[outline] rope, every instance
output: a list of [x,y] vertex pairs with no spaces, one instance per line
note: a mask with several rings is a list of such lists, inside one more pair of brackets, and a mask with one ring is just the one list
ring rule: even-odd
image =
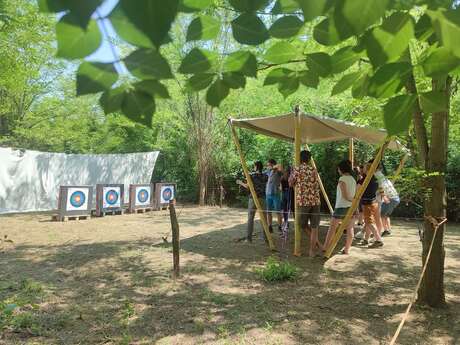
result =
[[447,221],[446,217],[440,222],[431,216],[424,217],[429,220],[432,225],[434,229],[434,233],[424,265],[419,279],[413,295],[412,300],[409,304],[395,333],[391,340],[390,345],[394,345],[398,337],[407,318],[414,302],[415,302],[417,297],[417,293],[419,289],[427,267],[429,261],[437,231],[439,227]]

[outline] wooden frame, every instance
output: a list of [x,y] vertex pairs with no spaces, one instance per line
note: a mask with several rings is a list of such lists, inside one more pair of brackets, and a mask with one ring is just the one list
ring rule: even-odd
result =
[[[129,187],[129,212],[132,213],[136,212],[136,210],[141,209],[147,210],[148,209],[152,209],[153,197],[153,185],[151,184],[131,184]],[[149,201],[148,205],[136,205],[136,188],[138,188],[139,187],[144,187],[149,189]]]
[[163,182],[159,183],[155,183],[154,188],[154,196],[155,194],[154,203],[154,208],[158,210],[162,209],[164,207],[169,207],[169,201],[165,203],[161,203],[161,198],[160,191],[161,193],[161,188],[165,186],[171,186],[173,189],[173,198],[170,200],[174,200],[176,199],[177,187],[176,183],[170,183]]
[[[121,215],[123,211],[124,197],[124,184],[96,184],[96,216],[100,217],[105,216],[105,212],[120,212]],[[120,188],[120,196],[119,194],[120,202],[120,207],[108,207],[104,208],[104,198],[103,191],[105,187],[115,187]]]
[[[299,213],[300,211],[297,203],[298,189],[297,183],[294,187],[295,197],[294,201],[295,211],[294,219],[295,225],[295,236],[294,251],[293,255],[297,256],[301,256],[301,230]],[[294,141],[294,166],[300,166],[300,156],[301,144],[300,133],[301,129],[300,127],[301,123],[299,106],[295,106],[295,119],[294,126],[295,124]]]
[[[66,185],[64,186],[60,186],[59,190],[58,203],[58,214],[56,218],[59,221],[63,221],[66,217],[91,216],[92,207],[93,191],[93,186],[87,185]],[[88,189],[88,193],[87,208],[80,210],[67,210],[67,201],[69,194],[69,190],[73,188],[80,189]]]

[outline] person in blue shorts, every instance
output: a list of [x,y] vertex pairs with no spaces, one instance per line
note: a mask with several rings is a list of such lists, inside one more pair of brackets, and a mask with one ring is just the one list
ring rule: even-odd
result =
[[281,179],[283,175],[283,171],[281,165],[277,164],[276,160],[272,159],[269,159],[267,165],[267,172],[266,172],[268,179],[266,186],[266,200],[267,220],[269,227],[270,232],[273,232],[273,220],[272,213],[276,213],[278,222],[278,228],[281,233],[282,230],[281,225],[282,225],[281,202]]

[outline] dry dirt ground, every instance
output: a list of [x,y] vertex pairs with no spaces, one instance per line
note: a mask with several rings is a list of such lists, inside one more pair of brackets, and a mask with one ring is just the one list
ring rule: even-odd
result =
[[[170,225],[167,211],[58,223],[49,221],[49,215],[15,215],[0,218],[0,236],[7,235],[13,242],[4,242],[0,250],[0,300],[4,305],[18,304],[10,316],[4,316],[0,344],[388,344],[409,301],[421,270],[421,246],[416,223],[395,222],[393,235],[385,239],[385,247],[373,250],[355,247],[349,256],[337,255],[327,261],[289,255],[288,260],[300,269],[300,276],[296,281],[280,283],[264,283],[255,271],[264,265],[270,253],[257,235],[254,244],[234,243],[233,238],[244,235],[246,211],[224,208],[178,208],[181,237],[181,277],[175,281],[171,279],[172,255],[170,245],[163,243],[162,236],[169,233]],[[445,240],[447,257],[445,274],[448,309],[436,310],[415,306],[399,338],[399,344],[460,344],[460,227],[449,225]]]

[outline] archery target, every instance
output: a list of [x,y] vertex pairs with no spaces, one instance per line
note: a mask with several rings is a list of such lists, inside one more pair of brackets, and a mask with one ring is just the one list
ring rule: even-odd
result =
[[68,211],[83,210],[87,210],[88,208],[88,199],[89,189],[87,188],[69,188],[67,193],[67,197],[66,210]]
[[135,201],[135,205],[138,206],[150,206],[150,187],[146,186],[137,186],[135,192],[135,197],[136,195]]
[[163,204],[165,204],[171,202],[169,201],[174,199],[174,186],[170,185],[164,185],[166,186],[161,186],[160,191],[160,203]]
[[121,191],[120,187],[103,187],[103,208],[120,208],[121,206]]

